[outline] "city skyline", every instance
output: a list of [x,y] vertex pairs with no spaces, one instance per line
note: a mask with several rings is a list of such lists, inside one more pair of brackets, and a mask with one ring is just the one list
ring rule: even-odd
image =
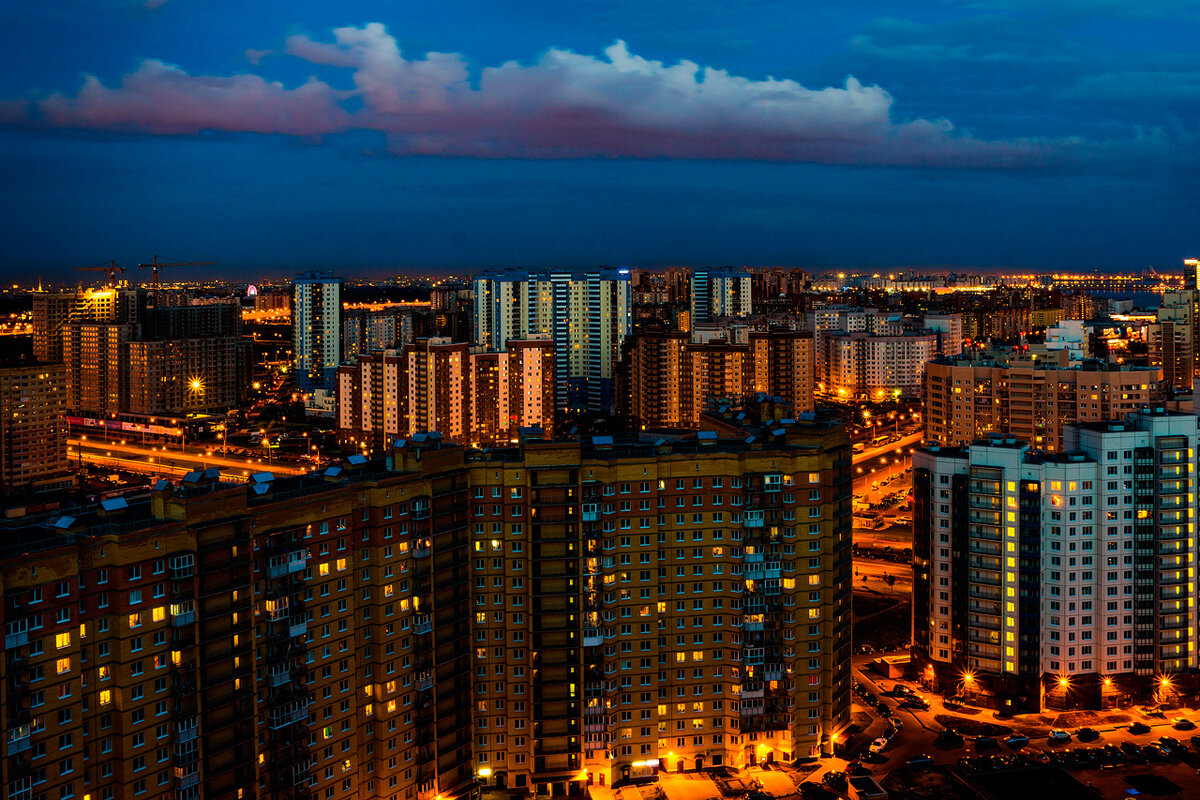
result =
[[[1044,12],[1019,1],[922,9],[782,9],[769,4],[644,9],[623,3],[585,4],[554,17],[538,4],[513,12],[475,1],[395,10],[371,2],[324,9],[264,4],[250,13],[172,1],[13,12],[0,90],[0,135],[9,154],[8,253],[0,262],[4,279],[64,279],[72,268],[109,257],[133,264],[155,250],[221,262],[214,275],[326,268],[348,274],[553,266],[715,264],[883,269],[911,266],[1096,270],[1170,268],[1195,253],[1194,142],[1195,73],[1185,47],[1199,20],[1175,3],[1108,3],[1102,13],[1073,6]],[[457,23],[466,16],[479,22],[470,32]]]

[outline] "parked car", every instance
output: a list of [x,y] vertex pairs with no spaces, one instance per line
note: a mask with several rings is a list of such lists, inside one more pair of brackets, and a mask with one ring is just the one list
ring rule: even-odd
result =
[[1027,736],[1019,733],[1015,733],[1006,737],[1002,740],[1005,745],[1018,749],[1028,744],[1029,740]]
[[1100,738],[1100,733],[1094,729],[1088,727],[1084,727],[1075,731],[1075,737],[1081,742],[1087,742],[1094,741]]
[[835,789],[840,791],[845,789],[847,782],[846,776],[844,772],[836,771],[832,771],[825,773],[822,777],[822,783]]
[[1064,730],[1059,729],[1055,729],[1050,732],[1048,739],[1053,743],[1063,743],[1071,741],[1071,734]]
[[926,766],[933,763],[932,757],[927,754],[921,754],[907,760],[906,764],[911,767]]
[[1150,728],[1146,724],[1139,722],[1135,722],[1128,726],[1128,733],[1135,735],[1142,735],[1150,732]]
[[871,744],[868,751],[872,754],[877,754],[882,752],[890,743],[889,739],[881,737],[875,739]]
[[949,728],[945,728],[938,733],[936,740],[939,744],[955,747],[959,747],[963,745],[963,737],[956,731]]
[[1196,728],[1195,724],[1192,720],[1181,717],[1173,721],[1173,727],[1177,730],[1183,731],[1192,730]]

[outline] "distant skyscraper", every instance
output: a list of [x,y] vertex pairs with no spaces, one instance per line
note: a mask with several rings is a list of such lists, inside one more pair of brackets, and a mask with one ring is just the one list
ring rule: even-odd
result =
[[324,273],[313,272],[297,275],[293,282],[293,365],[295,384],[302,390],[332,387],[335,372],[340,360],[341,306],[340,291],[343,279]]
[[490,273],[474,279],[475,301],[475,342],[488,350],[504,350],[507,340],[550,337],[554,345],[556,395],[563,409],[602,411],[613,406],[613,369],[618,359],[621,345],[631,330],[631,293],[628,270],[599,269],[592,270]]
[[751,276],[743,271],[727,267],[718,269],[695,269],[691,275],[691,329],[695,331],[697,323],[707,322],[716,317],[729,316],[745,316],[751,312]]

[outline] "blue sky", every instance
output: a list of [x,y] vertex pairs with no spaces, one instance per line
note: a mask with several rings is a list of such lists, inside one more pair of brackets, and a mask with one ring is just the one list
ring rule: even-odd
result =
[[157,253],[220,262],[222,275],[255,279],[321,266],[351,275],[511,266],[733,264],[874,269],[929,266],[1099,270],[1178,266],[1200,248],[1200,62],[1200,11],[1192,2],[1099,0],[860,3],[600,1],[236,3],[219,0],[64,0],[0,8],[0,165],[7,189],[0,204],[0,275],[72,279],[71,268],[113,258],[130,265]]

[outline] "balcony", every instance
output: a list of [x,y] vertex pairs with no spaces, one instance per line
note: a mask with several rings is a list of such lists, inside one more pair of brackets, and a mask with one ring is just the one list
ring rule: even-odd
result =
[[416,558],[426,558],[430,556],[431,552],[431,548],[430,544],[427,540],[423,540],[416,543],[413,549],[413,556]]
[[175,743],[182,743],[191,741],[197,738],[198,734],[198,720],[194,716],[186,719],[178,721],[175,739]]
[[271,687],[277,687],[292,681],[292,670],[288,664],[272,666],[269,671],[268,678],[268,682]]
[[187,789],[198,784],[199,780],[199,772],[197,767],[192,766],[186,767],[175,767],[175,777],[178,789]]
[[416,634],[427,634],[432,632],[432,617],[428,614],[414,616],[413,627]]
[[185,605],[178,606],[174,605],[171,606],[171,617],[170,621],[172,626],[183,626],[193,624],[195,620],[194,605],[190,602]]
[[418,691],[426,691],[432,689],[434,682],[434,677],[431,669],[417,673],[415,680],[416,687]]
[[281,555],[273,556],[269,559],[267,570],[268,577],[273,579],[282,577],[305,570],[307,562],[307,550],[302,549]]
[[583,643],[585,647],[599,646],[602,643],[603,637],[600,629],[593,627],[587,627],[583,629]]
[[268,724],[272,729],[277,730],[307,719],[309,706],[311,699],[307,697],[289,702],[284,706],[270,709],[268,717]]
[[6,733],[6,755],[14,755],[29,750],[31,746],[30,727],[28,724],[8,729]]
[[28,644],[28,632],[26,619],[8,624],[5,639],[5,649],[10,650]]

